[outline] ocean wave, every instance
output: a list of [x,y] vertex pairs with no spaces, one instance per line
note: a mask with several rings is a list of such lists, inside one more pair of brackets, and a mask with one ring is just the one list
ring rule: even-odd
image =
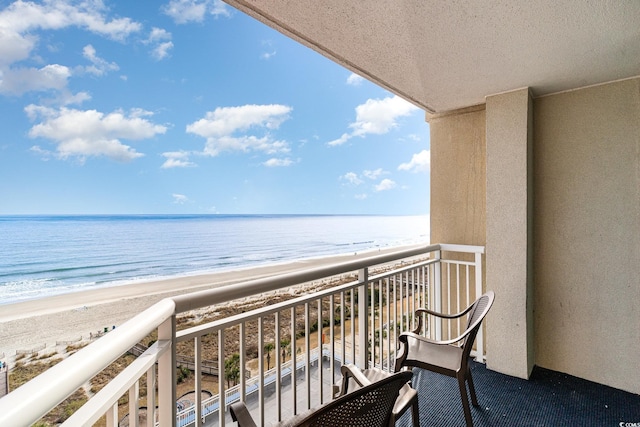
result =
[[0,217],[3,246],[0,256],[8,261],[0,266],[0,288],[3,296],[0,304],[86,289],[123,284],[166,277],[184,276],[275,263],[419,243],[428,243],[428,217],[311,215],[104,215],[92,216],[54,216]]

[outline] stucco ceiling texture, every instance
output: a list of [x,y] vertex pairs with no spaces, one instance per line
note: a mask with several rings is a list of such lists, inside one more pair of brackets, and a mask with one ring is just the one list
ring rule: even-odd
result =
[[486,96],[529,86],[537,96],[640,75],[640,0],[517,0],[495,1],[389,0],[225,0],[230,4],[372,81],[409,100],[431,113],[439,113],[484,103]]

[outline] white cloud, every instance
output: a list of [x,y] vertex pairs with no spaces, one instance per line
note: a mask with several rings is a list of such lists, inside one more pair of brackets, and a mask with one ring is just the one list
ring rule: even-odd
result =
[[351,135],[346,133],[339,138],[335,140],[333,140],[329,142],[328,143],[329,146],[334,146],[341,145],[348,141],[351,137]]
[[62,0],[58,1],[49,0],[39,3],[20,1],[16,1],[0,12],[0,59],[6,65],[28,58],[39,39],[32,33],[36,30],[58,30],[73,26],[82,28],[94,33],[116,40],[124,40],[132,33],[140,30],[142,25],[128,18],[119,18],[108,20],[105,15],[106,9],[101,1],[94,1],[74,2]]
[[354,172],[349,172],[339,178],[342,180],[344,180],[353,185],[359,185],[363,183],[364,181],[358,177],[358,175]]
[[268,50],[260,55],[260,59],[268,60],[272,57],[276,55],[277,52],[273,46],[273,41],[271,40],[264,40],[260,43]]
[[43,149],[39,146],[35,145],[36,146],[32,146],[29,150],[39,155],[42,160],[48,160],[55,155],[54,154],[48,150]]
[[103,156],[118,161],[130,161],[144,155],[132,148],[122,143],[120,139],[137,140],[146,139],[165,132],[167,128],[153,123],[141,117],[141,110],[135,110],[129,116],[120,111],[107,114],[93,110],[85,110],[69,109],[65,107],[57,109],[35,105],[31,104],[24,109],[31,120],[42,120],[30,129],[29,136],[33,138],[44,138],[54,141],[57,145],[56,154],[60,159],[77,158],[82,162],[88,157]]
[[156,42],[166,40],[171,40],[172,38],[172,34],[164,29],[155,27],[153,27],[151,31],[147,40],[148,43]]
[[363,171],[363,175],[368,178],[374,180],[381,176],[382,175],[388,173],[383,170],[384,169],[378,168],[380,169],[372,170],[367,170]]
[[130,111],[129,115],[136,118],[143,117],[151,117],[155,114],[153,112],[140,108],[131,108]]
[[289,166],[294,163],[291,159],[287,158],[282,159],[276,158],[271,158],[263,163],[264,166],[271,167],[284,167]]
[[174,193],[175,194],[172,194],[174,204],[183,204],[189,201],[188,197],[187,196],[182,194],[178,194]]
[[217,138],[207,138],[207,142],[204,150],[204,154],[212,156],[216,156],[222,152],[226,151],[230,152],[234,151],[245,152],[257,151],[269,154],[286,153],[290,152],[288,144],[284,141],[277,141],[272,139],[269,135],[261,137],[257,137],[252,135],[244,135],[239,137],[229,136],[224,136]]
[[398,170],[404,170],[414,172],[428,172],[430,168],[430,150],[423,150],[418,153],[413,155],[411,160],[407,163],[403,163],[398,166]]
[[154,27],[151,32],[148,38],[144,43],[152,46],[151,56],[157,60],[161,60],[166,58],[169,56],[169,52],[173,47],[174,45],[172,41],[172,34],[165,30],[160,28]]
[[161,166],[162,169],[180,168],[191,167],[196,166],[195,163],[188,161],[178,159],[168,158]]
[[353,130],[353,136],[362,136],[368,134],[384,134],[388,132],[393,128],[397,126],[397,119],[404,116],[408,116],[419,108],[397,96],[393,96],[379,100],[368,99],[365,103],[356,107],[356,121],[350,125]]
[[183,24],[191,22],[202,22],[207,13],[215,17],[222,16],[230,16],[230,12],[226,5],[220,0],[172,0],[162,8],[163,13],[173,18],[174,22],[178,24]]
[[348,85],[356,86],[360,86],[364,80],[364,78],[354,73],[351,73],[348,77],[346,81]]
[[[365,182],[356,172],[349,172],[344,175],[340,176],[340,180],[347,181],[350,185],[359,186]],[[397,187],[397,183],[390,179],[383,179],[373,187],[376,192],[390,190]],[[380,168],[375,170],[364,170],[361,175],[366,178],[372,180],[376,180],[384,175],[389,173]],[[362,200],[368,197],[366,193],[363,193],[355,195],[356,199]]]
[[7,66],[13,63],[26,59],[37,43],[37,37],[28,34],[22,35],[3,26],[2,19],[3,12],[0,12],[0,66]]
[[74,2],[66,0],[46,0],[40,3],[21,1],[14,2],[0,13],[0,26],[18,33],[26,33],[35,29],[56,30],[72,26],[77,26],[98,34],[118,40],[122,40],[132,33],[140,30],[142,25],[127,18],[120,18],[107,21],[103,13],[107,10],[102,1],[92,1]]
[[17,95],[32,91],[63,90],[67,85],[68,80],[71,75],[70,69],[65,66],[55,64],[47,65],[39,69],[35,68],[13,68],[0,71],[0,93],[4,94]]
[[[107,10],[101,0],[77,2],[66,0],[46,0],[39,3],[23,1],[16,1],[0,11],[0,93],[18,95],[31,91],[66,90],[67,82],[72,73],[67,66],[56,64],[50,64],[40,68],[13,67],[13,64],[32,57],[37,60],[42,58],[32,54],[39,41],[37,30],[59,30],[71,27],[77,27],[108,38],[121,41],[126,39],[131,33],[139,31],[142,25],[128,18],[107,19],[106,14]],[[92,47],[83,53],[93,64],[89,67],[78,69],[99,75],[118,66],[97,57]]]
[[160,168],[166,169],[175,168],[195,167],[197,165],[189,160],[190,153],[185,151],[181,151],[179,152],[166,152],[161,155],[167,159]]
[[199,2],[192,0],[172,0],[169,4],[165,5],[162,10],[167,15],[173,18],[176,23],[181,24],[193,21],[197,22],[201,22],[204,18],[207,8],[207,2]]
[[86,67],[84,68],[85,72],[99,76],[103,75],[109,71],[115,71],[119,70],[119,66],[115,63],[110,63],[103,59],[97,56],[95,48],[91,45],[86,45],[83,49],[83,56],[92,63],[92,66]]
[[[273,105],[247,105],[236,107],[221,107],[206,113],[205,117],[188,125],[186,131],[207,139],[204,154],[215,156],[225,151],[240,151],[244,152],[255,151],[264,152],[268,154],[285,153],[290,151],[288,144],[284,141],[274,140],[268,131],[278,129],[281,123],[288,119],[292,108],[284,105],[271,104]],[[260,136],[245,134],[250,130],[263,130],[264,134]],[[242,131],[243,135],[235,135]]]
[[352,132],[343,134],[341,137],[328,143],[330,146],[334,146],[343,144],[353,137],[357,136],[363,137],[369,134],[385,134],[398,125],[397,120],[402,117],[407,116],[419,109],[414,105],[397,96],[380,99],[369,99],[363,104],[356,107],[356,120],[348,126],[352,129]]
[[375,186],[375,190],[379,192],[379,191],[383,191],[390,190],[396,187],[396,183],[393,181],[389,179],[383,179],[379,184]]
[[63,90],[59,97],[58,97],[57,101],[59,105],[70,105],[74,104],[79,105],[86,101],[91,99],[91,97],[88,93],[84,92],[80,92],[73,94],[67,90]]
[[165,42],[161,43],[155,47],[152,51],[152,55],[156,60],[160,60],[164,59],[169,56],[169,50],[173,48],[173,43],[169,41],[170,42]]
[[233,132],[245,130],[255,126],[262,127],[269,129],[277,129],[281,123],[287,119],[292,108],[284,105],[270,104],[272,105],[248,105],[236,107],[220,107],[211,112],[207,112],[204,118],[193,123],[187,127],[187,131],[206,137],[217,137],[232,134]]

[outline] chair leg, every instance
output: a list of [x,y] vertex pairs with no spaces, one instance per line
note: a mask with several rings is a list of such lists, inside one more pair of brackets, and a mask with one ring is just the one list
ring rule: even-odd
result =
[[461,397],[465,418],[467,427],[472,427],[473,425],[467,394],[466,390],[466,386],[465,375],[460,372],[457,378],[459,386]]
[[468,365],[467,370],[467,380],[469,385],[469,389],[471,397],[472,404],[477,407],[479,405],[476,394],[472,377],[470,368]]
[[414,403],[412,405],[412,417],[413,427],[420,427],[419,418],[419,416],[418,397],[416,396]]
[[[411,410],[412,422],[413,427],[420,427],[419,420],[418,395],[416,395],[413,402],[411,406]],[[394,427],[398,419],[401,415],[396,416],[396,414],[392,413],[390,418],[389,427]]]
[[388,427],[395,427],[396,421],[396,417],[393,413],[390,415]]

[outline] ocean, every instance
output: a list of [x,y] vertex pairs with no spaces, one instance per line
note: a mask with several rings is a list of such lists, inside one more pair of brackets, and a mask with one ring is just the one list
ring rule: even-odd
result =
[[75,216],[0,216],[0,305],[77,291],[173,277],[192,275],[341,254],[345,254],[413,244],[429,243],[429,216],[323,215],[101,215]]

